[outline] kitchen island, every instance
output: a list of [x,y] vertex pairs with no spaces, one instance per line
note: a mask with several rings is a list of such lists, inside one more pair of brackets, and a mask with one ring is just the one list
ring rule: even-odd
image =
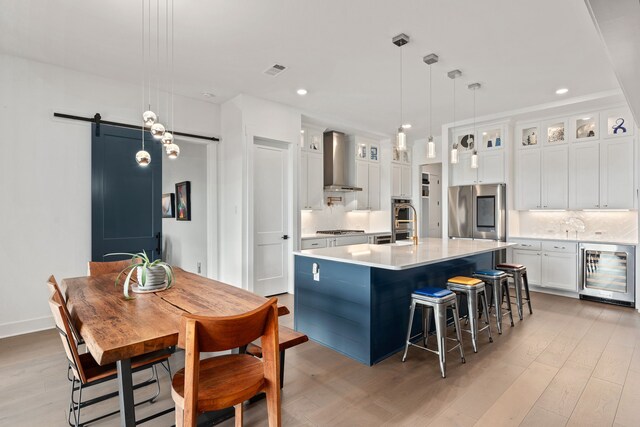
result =
[[[409,311],[411,291],[425,286],[446,287],[447,278],[459,275],[470,275],[477,269],[494,268],[496,253],[514,244],[510,243],[474,240],[421,239],[417,246],[407,242],[384,245],[361,244],[337,247],[295,251],[295,328],[316,341],[365,364],[372,365],[403,349]],[[418,315],[414,324],[417,328]]]

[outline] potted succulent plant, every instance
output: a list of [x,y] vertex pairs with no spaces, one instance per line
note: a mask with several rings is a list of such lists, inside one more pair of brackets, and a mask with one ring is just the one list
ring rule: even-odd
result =
[[123,285],[123,290],[125,298],[130,299],[129,290],[131,279],[134,271],[136,271],[137,277],[137,283],[134,292],[156,291],[169,289],[172,285],[174,274],[171,266],[160,259],[151,261],[144,250],[136,254],[128,253],[110,253],[105,256],[126,255],[131,257],[131,263],[120,272],[116,278],[115,285],[118,285],[122,276],[126,275]]

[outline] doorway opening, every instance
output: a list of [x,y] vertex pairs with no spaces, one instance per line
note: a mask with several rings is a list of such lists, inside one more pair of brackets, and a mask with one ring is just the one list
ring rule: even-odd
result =
[[423,238],[429,237],[438,238],[442,237],[442,163],[420,165],[420,172],[419,193],[420,201],[419,205],[420,237]]

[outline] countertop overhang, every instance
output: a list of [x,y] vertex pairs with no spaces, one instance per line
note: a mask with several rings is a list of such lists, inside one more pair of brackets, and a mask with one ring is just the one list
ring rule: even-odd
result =
[[392,270],[403,270],[483,253],[491,252],[517,245],[515,243],[477,240],[424,238],[419,240],[419,245],[407,244],[385,244],[381,245],[363,244],[324,248],[295,251],[294,255],[347,263]]

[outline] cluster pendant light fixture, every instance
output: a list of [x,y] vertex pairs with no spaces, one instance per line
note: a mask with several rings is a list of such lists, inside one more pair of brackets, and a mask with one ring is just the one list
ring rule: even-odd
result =
[[[462,72],[458,69],[450,71],[447,75],[453,80],[453,120],[452,135],[455,139],[456,110],[455,106],[456,96],[456,79],[462,76]],[[457,141],[454,140],[451,151],[450,156],[450,161],[453,165],[458,163],[458,146]]]
[[[476,91],[481,88],[481,83],[473,83],[468,85],[468,89],[473,90],[473,122],[474,126],[472,139],[477,137],[476,121]],[[478,156],[477,151],[474,147],[477,145],[473,144],[474,149],[473,153],[471,157],[471,168],[476,169],[478,168]],[[470,142],[473,143],[473,141]]]
[[439,58],[438,55],[432,53],[423,57],[423,61],[429,66],[429,83],[428,88],[429,92],[428,99],[428,121],[429,133],[427,145],[427,158],[431,158],[431,159],[436,157],[435,142],[433,141],[432,130],[432,76],[431,65],[438,62]]
[[[171,92],[166,98],[166,112],[168,117],[170,113],[171,124],[175,125],[173,110],[174,84],[174,0],[165,0],[164,14],[165,22],[165,63],[161,67],[160,42],[160,19],[161,13],[160,0],[155,0],[155,28],[156,32],[155,43],[155,68],[151,64],[153,60],[152,55],[152,0],[141,0],[142,6],[142,42],[143,76],[142,92],[143,104],[142,148],[136,155],[136,161],[142,166],[147,166],[151,161],[151,156],[145,149],[145,129],[148,128],[153,138],[162,142],[169,158],[173,159],[177,158],[180,152],[178,145],[174,143],[173,135],[159,120],[161,116],[152,110],[151,103],[152,94],[151,81],[155,76],[156,82],[156,109],[160,109],[160,86],[161,76],[166,79],[166,92]],[[161,73],[164,67],[165,72]]]
[[407,142],[405,130],[403,124],[403,62],[402,47],[409,43],[410,39],[408,35],[401,33],[392,39],[393,44],[394,44],[400,48],[400,124],[398,128],[397,135],[397,149],[400,151],[407,151]]

